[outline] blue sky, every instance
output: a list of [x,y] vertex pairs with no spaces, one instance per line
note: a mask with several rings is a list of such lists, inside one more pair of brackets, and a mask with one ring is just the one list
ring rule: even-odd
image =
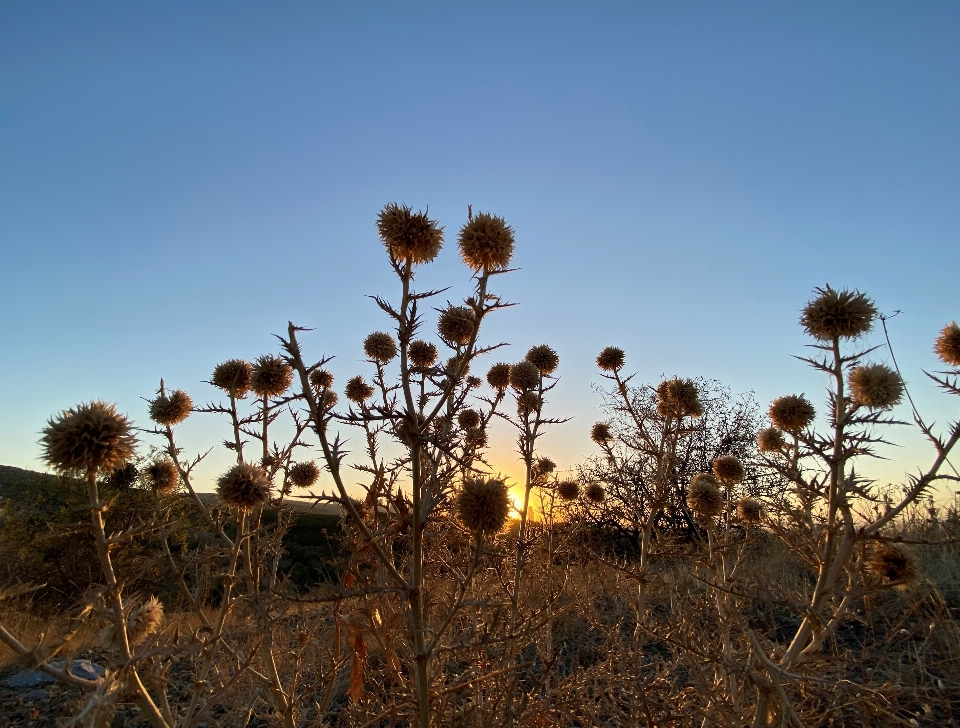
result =
[[[587,431],[599,414],[593,357],[606,344],[622,346],[640,381],[657,381],[662,373],[718,378],[737,392],[753,389],[762,404],[785,392],[804,391],[821,405],[823,383],[793,358],[807,342],[795,321],[813,286],[857,287],[873,296],[883,312],[902,311],[890,328],[908,382],[926,417],[956,419],[957,403],[937,395],[920,371],[938,367],[930,347],[939,328],[960,315],[958,244],[960,233],[960,6],[955,3],[168,3],[2,3],[0,16],[0,463],[39,469],[37,437],[47,417],[80,401],[103,397],[146,424],[146,403],[161,376],[202,402],[217,398],[205,381],[218,361],[270,352],[288,320],[316,328],[307,350],[332,355],[340,384],[363,369],[361,343],[366,333],[388,325],[367,295],[397,293],[375,231],[376,212],[390,200],[428,209],[447,229],[447,247],[418,283],[466,295],[470,276],[457,259],[455,237],[469,205],[504,216],[517,229],[516,271],[497,282],[505,297],[520,304],[490,322],[487,341],[510,341],[507,360],[520,359],[531,344],[550,343],[562,357],[551,413],[573,418],[544,439],[544,451],[566,468],[593,451]],[[895,479],[924,458],[920,442],[905,431],[879,477]],[[222,441],[224,424],[194,416],[182,431],[189,451]],[[494,462],[511,470],[509,433],[498,433]],[[202,477],[215,478],[222,461],[213,456]]]

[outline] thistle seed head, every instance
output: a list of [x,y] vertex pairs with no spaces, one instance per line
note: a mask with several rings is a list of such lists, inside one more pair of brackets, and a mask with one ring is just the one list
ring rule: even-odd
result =
[[502,270],[508,266],[514,250],[514,231],[503,219],[488,213],[479,213],[461,228],[459,239],[460,250],[463,261],[475,271],[488,270]]
[[891,544],[883,543],[869,554],[864,563],[864,571],[876,577],[894,583],[905,583],[911,581],[916,574],[910,559],[903,551]]
[[382,364],[386,364],[396,357],[397,353],[397,348],[395,340],[390,334],[383,332],[374,332],[367,336],[364,342],[364,351],[368,358],[373,361]]
[[575,500],[579,497],[580,489],[579,485],[576,481],[568,480],[557,483],[557,493],[562,500],[569,501]]
[[487,444],[487,434],[485,429],[477,428],[466,432],[465,443],[469,449],[477,450],[485,448]]
[[292,382],[294,374],[293,370],[282,358],[269,355],[265,355],[258,358],[253,367],[250,383],[251,388],[259,397],[275,397],[284,393]]
[[423,212],[413,213],[409,206],[392,203],[385,206],[379,214],[377,223],[378,233],[391,259],[399,263],[408,261],[414,265],[431,262],[438,255],[443,243],[443,229]]
[[252,364],[240,359],[231,359],[217,365],[214,370],[211,383],[222,390],[238,399],[244,398],[249,389],[252,372]]
[[732,485],[741,482],[745,476],[744,468],[739,459],[731,455],[725,455],[717,458],[713,461],[712,470],[715,477],[725,485]]
[[132,610],[127,620],[127,631],[129,644],[136,645],[142,642],[148,637],[158,631],[162,623],[164,615],[163,606],[156,597],[151,597]]
[[151,419],[162,426],[172,426],[178,424],[186,419],[192,411],[192,400],[186,393],[179,389],[167,394],[161,394],[155,399],[150,401],[149,411]]
[[774,425],[784,431],[795,434],[804,430],[812,423],[815,416],[815,410],[808,400],[802,395],[785,395],[774,400],[769,409],[769,416]]
[[749,497],[745,497],[739,501],[737,509],[738,515],[741,521],[746,524],[756,524],[761,521],[763,509],[761,504],[757,501]]
[[659,384],[656,391],[658,399],[658,412],[665,417],[670,416],[678,418],[686,416],[698,417],[703,414],[703,407],[699,399],[699,394],[696,384],[690,379],[673,378],[669,380],[665,380]]
[[902,397],[904,389],[900,376],[893,370],[886,365],[878,363],[858,366],[849,374],[849,382],[853,400],[859,405],[875,409],[888,409],[899,403]]
[[605,491],[602,485],[598,483],[591,483],[586,488],[584,492],[586,499],[593,503],[598,504],[604,502],[605,498]]
[[348,399],[359,404],[374,395],[374,387],[366,383],[362,376],[358,375],[348,380],[345,390],[345,394]]
[[472,479],[464,482],[456,502],[456,510],[458,518],[470,531],[481,534],[496,534],[502,530],[509,516],[510,500],[506,485],[502,481],[494,479]]
[[415,367],[423,369],[431,367],[436,363],[438,356],[438,352],[436,346],[429,342],[422,340],[415,340],[410,344],[409,353],[411,364]]
[[615,347],[605,347],[596,358],[596,362],[599,368],[606,371],[615,371],[621,369],[625,362],[625,354],[622,349]]
[[536,411],[540,409],[542,405],[542,399],[535,391],[524,391],[517,398],[517,410],[519,415],[525,415]]
[[131,424],[125,416],[117,413],[114,405],[99,401],[92,401],[64,411],[56,418],[51,418],[42,433],[41,444],[45,461],[51,466],[62,472],[83,472],[110,473],[122,467],[132,458],[136,444],[136,438],[131,432]]
[[438,332],[440,336],[448,345],[455,347],[468,344],[473,336],[475,329],[475,319],[474,312],[467,307],[451,305],[442,311],[438,319]]
[[787,446],[782,431],[774,427],[762,429],[758,435],[758,445],[761,451],[765,453],[770,452],[780,452]]
[[944,327],[936,341],[934,347],[934,351],[945,364],[955,367],[960,367],[960,327],[955,321]]
[[600,446],[610,442],[612,439],[612,435],[608,424],[604,422],[596,422],[591,429],[591,439]]
[[856,338],[870,331],[877,314],[877,310],[870,298],[860,292],[847,290],[836,291],[828,285],[824,288],[814,288],[815,295],[804,308],[800,320],[801,325],[813,337],[822,341],[830,341],[840,338]]
[[535,365],[527,361],[523,361],[511,367],[509,379],[513,388],[519,391],[534,390],[540,383],[540,372]]
[[321,411],[325,412],[335,407],[337,404],[339,398],[336,392],[330,389],[324,389],[319,398],[319,406]]
[[246,510],[267,502],[270,496],[270,482],[266,472],[261,466],[241,463],[234,466],[218,479],[217,490],[220,499],[228,505],[242,510]]
[[458,416],[458,423],[464,430],[473,430],[480,426],[481,420],[479,413],[472,409],[463,409]]
[[294,464],[288,471],[288,478],[296,487],[308,487],[314,484],[318,479],[320,475],[320,468],[312,461],[307,461]]
[[310,383],[313,388],[319,391],[324,389],[328,389],[333,386],[334,378],[333,376],[329,371],[322,369],[316,369],[310,372],[309,379]]
[[510,374],[511,368],[509,364],[505,363],[497,363],[490,368],[487,374],[487,382],[493,388],[502,391],[508,387],[510,382]]
[[687,505],[696,517],[701,520],[707,521],[716,517],[723,510],[724,500],[719,488],[719,483],[713,475],[706,473],[700,473],[692,479],[688,490]]
[[466,379],[467,386],[471,389],[476,389],[482,386],[482,381],[479,377],[473,376],[468,376]]
[[539,474],[549,474],[554,472],[556,468],[556,464],[550,458],[542,457],[537,460],[534,464],[535,471]]
[[557,354],[550,346],[545,344],[531,347],[524,360],[534,365],[542,375],[546,376],[552,374],[557,368],[559,364],[559,358]]
[[167,495],[175,490],[179,483],[180,478],[177,467],[170,458],[162,457],[152,462],[144,468],[143,472],[147,481],[156,494],[163,496]]

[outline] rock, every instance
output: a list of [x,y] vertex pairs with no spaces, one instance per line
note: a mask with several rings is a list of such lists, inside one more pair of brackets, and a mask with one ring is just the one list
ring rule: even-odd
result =
[[40,700],[47,699],[51,697],[51,693],[49,691],[40,689],[32,689],[26,693],[23,697],[27,700]]
[[[12,689],[33,689],[54,683],[57,679],[42,670],[23,670],[12,677],[7,681],[7,686]],[[96,680],[104,674],[104,668],[86,659],[79,659],[72,662],[70,668],[70,673],[79,678],[91,680]],[[51,667],[63,670],[64,662],[51,662]]]

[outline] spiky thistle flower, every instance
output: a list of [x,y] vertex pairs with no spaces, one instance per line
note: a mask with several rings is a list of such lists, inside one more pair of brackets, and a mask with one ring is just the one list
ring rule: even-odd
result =
[[466,223],[461,229],[459,237],[460,250],[463,261],[475,271],[488,270],[502,270],[508,266],[514,250],[514,231],[503,219],[488,213],[479,213]]
[[606,371],[616,371],[623,367],[625,360],[625,354],[622,349],[615,347],[605,347],[596,358],[596,362],[599,368]]
[[534,464],[534,470],[539,474],[546,475],[554,472],[556,468],[556,464],[550,458],[544,457],[540,457]]
[[828,285],[824,288],[814,288],[815,295],[804,308],[800,320],[801,325],[813,337],[822,341],[830,341],[840,338],[856,338],[870,331],[878,312],[871,299],[858,291],[842,290],[837,292]]
[[450,305],[440,313],[438,320],[438,333],[445,342],[454,347],[465,345],[469,343],[474,334],[475,328],[475,313],[468,307]]
[[476,428],[478,429],[468,430],[466,434],[465,441],[467,447],[476,450],[478,450],[486,447],[488,440],[486,430],[482,428]]
[[703,407],[700,401],[698,388],[692,380],[688,379],[673,378],[673,379],[661,381],[656,390],[658,401],[658,413],[664,417],[682,417],[687,416],[698,417],[703,414]]
[[715,477],[725,485],[732,485],[738,483],[744,479],[745,473],[743,466],[737,457],[731,455],[716,457],[712,464],[712,470]]
[[878,363],[858,366],[849,374],[849,382],[853,400],[859,405],[876,409],[888,409],[899,403],[904,391],[902,380],[896,372],[884,364]]
[[319,409],[324,412],[334,408],[337,404],[339,398],[336,392],[330,389],[325,389],[320,396],[319,401]]
[[151,419],[162,426],[172,426],[178,424],[186,419],[192,411],[193,405],[191,398],[184,392],[178,389],[166,394],[161,394],[149,402],[149,411]]
[[579,497],[580,491],[579,485],[576,481],[566,480],[567,481],[562,481],[557,484],[557,493],[562,500],[571,501],[575,500]]
[[127,620],[127,631],[129,644],[134,645],[141,643],[148,637],[158,631],[162,623],[164,615],[163,606],[156,597],[151,597],[132,610]]
[[522,391],[535,389],[540,383],[540,372],[535,365],[527,361],[521,361],[510,368],[510,383],[517,391]]
[[252,372],[251,364],[241,359],[231,359],[217,365],[214,370],[211,381],[212,384],[238,399],[244,398],[249,389]]
[[605,490],[601,484],[597,483],[589,483],[584,492],[586,499],[593,503],[598,504],[604,502],[606,495]]
[[471,479],[464,482],[456,502],[456,510],[458,518],[470,531],[481,534],[496,534],[502,530],[509,516],[510,500],[507,488],[503,481],[494,479]]
[[363,377],[359,375],[348,380],[344,392],[348,399],[359,404],[374,395],[374,387],[366,383]]
[[769,416],[774,425],[785,432],[796,433],[803,431],[812,423],[815,416],[815,411],[812,405],[803,395],[785,395],[774,400],[769,409]]
[[489,385],[495,389],[502,391],[508,387],[510,382],[510,374],[511,368],[509,364],[505,363],[497,363],[490,368],[487,374],[487,381]]
[[292,367],[281,358],[270,355],[263,355],[254,362],[250,383],[251,388],[259,397],[275,397],[284,393],[292,382],[294,374]]
[[945,364],[956,367],[960,367],[960,326],[954,321],[942,329],[934,345],[934,351]]
[[479,388],[482,384],[482,380],[478,377],[470,375],[466,379],[466,384],[470,389],[474,389]]
[[763,509],[761,504],[753,498],[745,497],[740,500],[737,507],[737,511],[739,518],[743,523],[750,524],[756,524],[760,522],[762,518]]
[[883,543],[871,551],[864,562],[864,571],[876,577],[894,583],[905,583],[910,581],[914,578],[915,572],[910,559],[903,551],[891,544]]
[[153,461],[144,468],[143,472],[147,481],[156,494],[163,496],[171,493],[178,486],[180,477],[177,467],[168,457],[162,457]]
[[723,510],[724,500],[719,488],[719,482],[713,475],[706,473],[700,473],[692,479],[688,490],[687,505],[696,517],[705,521],[716,517]]
[[320,468],[312,461],[297,462],[288,470],[288,478],[296,487],[308,487],[314,484],[318,479],[320,475]]
[[542,375],[546,376],[552,374],[557,368],[559,364],[559,358],[556,352],[549,346],[545,344],[531,347],[524,360],[534,365]]
[[412,364],[415,367],[424,369],[432,366],[436,363],[438,356],[438,352],[436,346],[429,342],[422,340],[416,340],[410,343],[409,352],[409,357]]
[[464,430],[473,430],[480,426],[481,422],[481,418],[478,412],[469,408],[461,411],[458,416],[458,423]]
[[518,414],[525,415],[536,411],[540,409],[542,405],[542,399],[535,391],[523,391],[517,398],[517,406]]
[[414,265],[431,262],[438,254],[443,244],[443,228],[422,212],[413,213],[409,206],[392,203],[385,206],[379,214],[377,223],[378,233],[392,260],[399,262],[409,262]]
[[123,415],[117,413],[115,405],[100,401],[92,401],[64,411],[56,418],[51,418],[41,434],[44,461],[61,472],[81,472],[110,473],[124,466],[133,456],[136,443],[129,420]]
[[385,332],[373,332],[366,337],[363,347],[365,353],[370,360],[382,364],[386,364],[396,357],[397,353],[397,346],[393,337],[389,334]]
[[604,445],[612,440],[612,436],[610,428],[608,424],[604,422],[596,422],[591,429],[591,439],[599,445]]
[[261,466],[241,463],[234,466],[218,479],[217,490],[219,496],[224,503],[242,510],[249,509],[267,502],[270,496],[270,483],[267,473]]
[[781,452],[786,446],[786,442],[783,436],[783,432],[775,427],[769,427],[760,431],[758,435],[758,445],[761,451],[765,453],[770,452]]
[[324,369],[315,369],[310,372],[309,379],[311,386],[315,389],[319,391],[332,387],[334,380],[333,375],[328,371]]

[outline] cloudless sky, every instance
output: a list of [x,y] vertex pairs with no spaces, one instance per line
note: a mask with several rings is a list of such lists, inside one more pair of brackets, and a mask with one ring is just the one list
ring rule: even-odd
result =
[[[362,338],[390,324],[368,296],[399,294],[374,227],[378,209],[395,200],[429,211],[447,230],[441,258],[417,275],[420,288],[451,286],[450,299],[469,294],[469,273],[457,259],[456,237],[469,205],[504,216],[517,232],[516,271],[495,281],[499,293],[519,304],[490,320],[483,340],[512,344],[494,359],[519,360],[531,345],[548,342],[559,351],[561,380],[548,406],[549,415],[573,418],[543,439],[543,451],[566,469],[594,451],[587,432],[600,413],[594,356],[605,345],[621,345],[640,381],[658,382],[661,373],[717,378],[737,392],[753,390],[762,406],[780,394],[803,391],[823,410],[823,381],[790,355],[806,353],[797,315],[816,285],[860,288],[886,313],[903,311],[889,323],[903,373],[926,417],[943,422],[957,417],[958,403],[938,394],[920,371],[939,366],[930,348],[939,328],[960,316],[960,5],[950,2],[418,3],[37,3],[0,1],[0,463],[41,470],[37,438],[48,417],[81,401],[103,397],[146,426],[146,402],[161,378],[203,402],[219,399],[207,380],[218,361],[273,352],[288,320],[316,329],[303,340],[307,353],[333,355],[338,384],[370,369],[363,363]],[[895,480],[928,458],[918,438],[905,430],[878,477]],[[181,428],[187,452],[202,451],[227,437],[225,423],[196,414]],[[493,436],[496,467],[515,473],[510,433]],[[199,474],[211,483],[230,456],[215,452]]]

